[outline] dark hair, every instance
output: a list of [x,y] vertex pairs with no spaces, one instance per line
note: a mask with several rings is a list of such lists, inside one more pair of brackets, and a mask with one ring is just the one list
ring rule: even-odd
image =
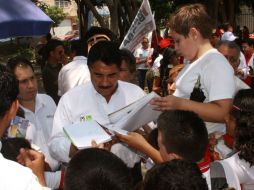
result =
[[245,43],[249,45],[247,46],[254,46],[254,39],[248,38],[244,39],[243,39],[241,43],[241,44]]
[[15,71],[17,67],[27,68],[30,67],[34,73],[34,69],[30,61],[25,58],[20,56],[17,56],[8,60],[7,65],[8,69],[10,69],[10,70],[14,75],[15,73]]
[[254,90],[252,89],[245,89],[243,90],[239,90],[235,97],[233,101],[233,108],[230,113],[233,118],[235,119],[236,127],[234,135],[234,146],[237,151],[239,151],[239,158],[245,160],[250,163],[251,167],[252,166],[254,165]]
[[87,44],[82,40],[72,40],[70,43],[70,47],[72,52],[76,51],[75,52],[76,56],[86,56],[87,48]]
[[21,148],[30,149],[31,149],[31,145],[29,141],[27,139],[21,138],[6,138],[8,139],[4,139],[0,142],[2,142],[2,146],[1,151],[2,154],[5,158],[16,162],[18,160],[16,159],[20,152],[19,152]]
[[134,73],[136,70],[136,60],[134,55],[127,49],[121,49],[120,52],[121,56],[121,60],[124,60],[128,65],[128,69],[130,73]]
[[130,171],[120,158],[108,151],[101,149],[93,148],[90,148],[79,151],[71,160],[67,168],[65,176],[64,190],[130,190],[132,186],[132,181],[130,175]]
[[94,26],[92,26],[86,33],[84,37],[85,42],[87,42],[88,39],[97,34],[103,34],[109,37],[111,41],[116,42],[117,42],[117,37],[112,31],[107,28],[100,27]]
[[56,50],[54,49],[58,46],[63,46],[64,48],[64,45],[62,41],[56,39],[52,39],[50,40],[49,40],[45,47],[45,57],[46,59],[49,58],[50,52]]
[[91,48],[88,55],[88,59],[87,63],[89,68],[91,68],[93,64],[97,61],[102,61],[104,64],[109,65],[113,65],[113,64],[117,65],[118,68],[120,68],[121,62],[121,54],[119,49],[116,43],[109,41],[100,41],[91,47]]
[[200,32],[203,38],[208,39],[209,39],[212,33],[212,30],[213,26],[211,18],[210,18],[205,10],[204,6],[200,4],[193,4],[189,5],[186,5],[177,10],[170,20],[170,26],[171,30],[176,32],[186,37],[187,37],[189,33],[191,28],[194,27]]
[[0,118],[3,118],[8,110],[9,110],[12,104],[17,98],[19,92],[18,83],[15,77],[7,68],[7,67],[1,64],[0,65],[0,105]]
[[197,165],[197,164],[181,160],[171,160],[173,161],[166,162],[156,165],[150,170],[147,172],[145,178],[143,182],[143,190],[190,190],[188,189],[195,190],[208,190],[208,188],[205,177],[204,179],[202,175],[202,174]]
[[[172,62],[172,57],[175,56],[176,56],[176,52],[175,49],[171,48],[169,48],[169,47],[165,49],[163,53],[163,57],[160,62],[160,73],[161,79],[162,77],[167,75],[168,77],[168,66],[170,63],[171,60]],[[166,72],[167,69],[167,74]]]
[[196,162],[200,161],[203,157],[205,153],[206,148],[208,144],[208,133],[205,124],[201,118],[195,113],[190,111],[176,110],[169,110],[171,111],[166,111],[161,114],[158,119],[158,126],[159,132],[161,132],[163,144],[164,144],[168,153],[174,153],[180,156],[185,160],[192,162]]
[[237,50],[238,58],[240,58],[240,51],[241,51],[239,46],[233,41],[223,40],[222,40],[218,42],[215,47],[217,48],[215,49],[218,49],[223,45],[229,48],[229,49],[233,49]]

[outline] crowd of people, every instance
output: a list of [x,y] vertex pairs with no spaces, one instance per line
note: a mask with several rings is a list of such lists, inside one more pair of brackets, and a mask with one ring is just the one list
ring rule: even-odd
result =
[[[254,38],[245,34],[242,41],[233,33],[232,25],[226,23],[223,32],[213,29],[212,21],[203,6],[198,3],[181,7],[170,17],[170,32],[166,38],[160,39],[157,47],[151,47],[151,39],[144,35],[140,46],[133,53],[126,49],[119,49],[117,36],[108,29],[93,26],[86,32],[84,40],[72,40],[70,58],[66,58],[64,44],[58,40],[48,38],[39,53],[45,94],[38,93],[38,86],[33,66],[30,62],[22,57],[11,58],[5,65],[0,65],[0,169],[0,189],[12,190],[16,189],[27,190],[48,189],[79,190],[83,189],[92,190],[183,190],[187,189],[202,190],[210,189],[215,190],[250,190],[254,189],[254,76],[253,72],[254,56]],[[125,134],[115,133],[112,141],[102,144],[92,141],[91,148],[79,150],[65,134],[62,127],[95,119],[101,126],[107,126],[111,123],[108,115],[138,100],[153,91],[159,95],[148,104],[155,110],[161,112],[158,119]],[[141,172],[144,166],[147,172]]]

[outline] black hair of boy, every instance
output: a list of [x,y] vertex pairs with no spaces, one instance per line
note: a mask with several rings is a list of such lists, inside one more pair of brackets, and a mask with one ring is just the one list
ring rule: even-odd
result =
[[130,171],[127,167],[122,160],[112,153],[108,151],[102,149],[94,148],[89,148],[80,151],[72,158],[66,170],[64,186],[64,190],[131,190],[132,184],[132,180],[130,175]]
[[1,64],[0,65],[0,105],[0,119],[1,119],[5,116],[6,112],[10,109],[13,103],[17,98],[19,92],[18,83],[14,76],[7,68],[7,67]]
[[239,155],[238,153],[240,159],[244,159],[246,161],[252,166],[254,165],[254,90],[252,89],[244,89],[244,90],[237,91],[239,92],[235,95],[233,102],[234,107],[230,113],[233,117],[236,123],[236,125],[234,137],[234,146],[237,151],[239,151]]
[[202,174],[197,165],[197,164],[189,162],[182,160],[171,160],[173,161],[166,162],[156,165],[150,170],[147,173],[143,182],[143,190],[208,190],[208,188],[205,177],[204,179],[202,175]]
[[88,59],[87,63],[89,68],[91,68],[93,64],[97,61],[101,61],[105,64],[109,66],[109,65],[113,65],[115,64],[120,70],[121,62],[121,56],[120,51],[116,43],[109,41],[100,41],[91,47],[91,48],[88,55]]
[[21,138],[6,138],[8,139],[4,139],[0,142],[2,142],[2,146],[1,151],[2,154],[6,159],[11,160],[17,162],[17,157],[20,153],[20,149],[23,148],[27,149],[31,149],[31,145],[29,141],[27,139]]
[[184,160],[191,162],[199,162],[203,157],[205,153],[206,148],[208,144],[208,133],[204,121],[195,113],[191,111],[175,110],[169,110],[171,111],[166,111],[161,114],[158,119],[158,126],[159,132],[161,132],[163,144],[164,144],[168,153],[174,153],[180,156]]

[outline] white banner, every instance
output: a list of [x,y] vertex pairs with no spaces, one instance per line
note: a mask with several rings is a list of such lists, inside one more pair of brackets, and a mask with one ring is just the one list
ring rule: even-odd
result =
[[120,49],[126,48],[132,52],[134,52],[135,49],[138,44],[142,42],[143,37],[150,32],[156,29],[155,20],[154,22],[154,17],[153,17],[149,2],[148,0],[143,0],[142,4],[135,18],[132,23],[130,28],[123,41],[120,47]]

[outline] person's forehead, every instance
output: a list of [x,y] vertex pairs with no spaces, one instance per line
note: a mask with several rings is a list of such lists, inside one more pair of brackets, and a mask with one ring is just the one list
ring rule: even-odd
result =
[[91,69],[95,72],[105,73],[109,73],[118,71],[119,69],[117,65],[118,64],[112,64],[108,65],[102,61],[100,60],[95,61],[91,66]]
[[17,78],[18,79],[23,78],[21,79],[25,78],[28,78],[34,75],[34,73],[31,67],[29,66],[23,67],[19,67],[19,66],[15,68],[15,75]]

